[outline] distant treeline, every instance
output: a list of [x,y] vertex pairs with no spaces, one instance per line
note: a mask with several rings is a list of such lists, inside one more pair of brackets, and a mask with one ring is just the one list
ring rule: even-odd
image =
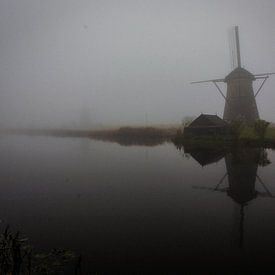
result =
[[178,128],[166,128],[144,127],[122,127],[115,130],[108,130],[96,131],[92,133],[92,138],[104,141],[109,141],[118,143],[125,146],[134,145],[153,146],[161,144],[166,141],[170,141],[176,134]]
[[168,128],[160,127],[122,127],[115,129],[93,130],[84,130],[50,129],[9,129],[1,132],[3,133],[17,135],[40,136],[66,137],[83,138],[89,138],[98,140],[116,142],[122,145],[146,145],[151,146],[160,144],[166,141],[170,141],[176,134],[178,128],[174,127],[166,127]]

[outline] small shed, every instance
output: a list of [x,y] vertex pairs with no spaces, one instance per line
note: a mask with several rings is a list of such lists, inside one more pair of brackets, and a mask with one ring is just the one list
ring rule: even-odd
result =
[[184,137],[201,137],[208,136],[206,137],[219,136],[226,135],[230,132],[230,128],[228,123],[216,115],[202,114],[201,115],[191,122],[190,125],[184,128]]

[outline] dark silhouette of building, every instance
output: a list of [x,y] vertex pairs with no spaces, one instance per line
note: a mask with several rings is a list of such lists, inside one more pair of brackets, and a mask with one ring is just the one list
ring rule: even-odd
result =
[[240,67],[238,67],[229,74],[224,80],[227,84],[227,91],[224,110],[223,119],[227,121],[239,120],[251,123],[259,119],[259,115],[254,94],[253,89],[253,81],[256,80],[255,76],[248,71]]
[[[240,120],[246,123],[252,123],[258,119],[259,119],[259,115],[255,99],[261,90],[265,82],[273,73],[269,73],[253,74],[241,67],[241,60],[238,28],[236,25],[235,30],[235,34],[237,62],[237,67],[229,74],[223,79],[215,79],[203,81],[191,82],[196,83],[212,82],[216,87],[225,100],[225,104],[223,118],[224,120],[229,121]],[[258,90],[254,94],[252,82],[258,79],[263,81],[260,86]],[[218,85],[219,82],[223,82],[227,84],[227,90],[226,97],[223,93],[221,89]]]
[[184,128],[184,137],[186,138],[196,136],[196,137],[209,136],[219,136],[224,135],[229,133],[229,127],[228,123],[227,123],[216,115],[202,114],[194,120],[192,121],[190,125]]

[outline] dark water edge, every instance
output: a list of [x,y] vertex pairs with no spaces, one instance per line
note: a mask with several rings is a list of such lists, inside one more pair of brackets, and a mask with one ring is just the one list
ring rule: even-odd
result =
[[[61,139],[50,137],[21,137],[12,136],[0,138],[1,170],[0,218],[16,229],[23,231],[30,239],[30,243],[39,251],[48,251],[56,246],[72,250],[83,257],[83,274],[98,273],[150,274],[155,273],[168,274],[188,272],[233,274],[237,272],[266,272],[274,269],[275,248],[274,229],[274,203],[271,197],[275,190],[272,184],[274,180],[274,152],[260,148],[238,148],[234,151],[212,150],[188,150],[166,143],[153,147],[132,145],[127,147],[112,143],[73,138]],[[217,187],[226,171],[229,176]],[[268,190],[257,180],[257,174],[261,178]],[[230,223],[233,209],[233,224]]]

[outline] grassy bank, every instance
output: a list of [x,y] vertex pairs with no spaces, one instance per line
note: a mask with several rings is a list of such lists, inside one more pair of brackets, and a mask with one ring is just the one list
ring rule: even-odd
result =
[[226,149],[234,147],[261,147],[275,149],[275,127],[273,126],[267,128],[265,133],[263,137],[258,136],[252,126],[244,126],[237,135],[225,136],[213,136],[209,137],[209,136],[192,137],[184,138],[184,131],[178,131],[176,135],[171,139],[178,148],[182,146],[190,148],[194,147],[203,149],[204,148],[209,148],[220,147]]
[[14,275],[25,274],[80,274],[81,266],[80,256],[77,257],[72,251],[61,249],[53,249],[49,252],[39,253],[28,243],[28,239],[19,232],[12,232],[7,225],[0,234],[0,274],[10,274]]
[[122,145],[143,145],[152,146],[160,144],[167,141],[173,141],[178,147],[184,144],[189,146],[206,147],[213,147],[220,146],[224,147],[241,146],[251,146],[258,147],[275,148],[275,128],[274,125],[268,127],[263,138],[259,138],[252,127],[244,126],[238,135],[234,137],[230,136],[204,137],[193,137],[186,139],[184,136],[184,132],[175,126],[167,127],[160,126],[156,127],[123,127],[110,129],[96,130],[84,130],[62,129],[10,129],[0,132],[2,133],[18,135],[39,136],[69,137],[74,138],[87,138],[118,143]]
[[275,142],[275,128],[273,125],[271,128],[270,126],[267,130],[267,132],[265,138],[269,140],[274,140]]

